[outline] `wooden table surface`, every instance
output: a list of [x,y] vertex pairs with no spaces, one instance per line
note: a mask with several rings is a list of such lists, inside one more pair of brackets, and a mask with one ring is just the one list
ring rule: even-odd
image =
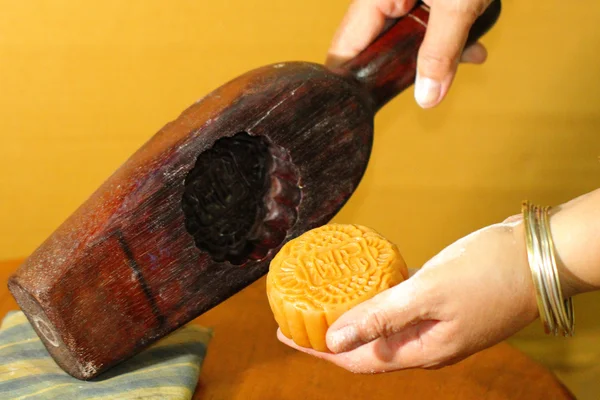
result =
[[[280,343],[275,337],[276,327],[265,294],[265,282],[264,278],[198,318],[193,322],[215,328],[215,336],[209,347],[194,399],[218,400],[285,399],[317,400],[322,399],[434,399],[545,399],[574,399],[552,373],[506,343],[502,343],[471,357],[456,365],[433,371],[419,370],[402,371],[378,375],[355,375],[331,364],[296,351]],[[7,277],[18,267],[19,261],[0,262],[0,317],[17,307],[6,287]]]

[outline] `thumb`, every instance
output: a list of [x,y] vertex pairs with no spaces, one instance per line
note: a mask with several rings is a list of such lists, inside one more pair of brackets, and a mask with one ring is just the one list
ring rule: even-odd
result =
[[415,99],[422,108],[429,108],[439,104],[449,89],[454,77],[471,27],[477,18],[491,2],[488,0],[472,2],[472,1],[455,0],[453,1],[436,1],[431,8],[427,30],[422,44],[419,51],[417,63],[417,76],[415,84]]
[[347,352],[381,337],[389,337],[399,332],[408,325],[412,324],[421,319],[425,313],[427,303],[424,298],[424,292],[416,290],[415,282],[419,278],[415,276],[381,293],[349,310],[331,325],[327,333],[326,342],[329,349],[334,353]]

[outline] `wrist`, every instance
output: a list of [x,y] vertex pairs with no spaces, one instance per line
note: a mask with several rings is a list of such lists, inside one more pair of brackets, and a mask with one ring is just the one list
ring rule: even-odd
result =
[[563,294],[566,298],[582,293],[600,289],[600,190],[596,190],[577,198],[554,209],[550,216],[550,227],[555,249],[555,253]]

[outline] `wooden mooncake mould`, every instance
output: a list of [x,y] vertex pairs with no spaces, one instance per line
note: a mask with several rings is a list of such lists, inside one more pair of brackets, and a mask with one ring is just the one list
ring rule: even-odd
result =
[[329,351],[326,344],[326,333],[330,325],[347,310],[406,279],[408,275],[407,267],[397,247],[373,230],[359,225],[329,224],[309,231],[285,244],[271,262],[267,278],[267,295],[275,318],[283,334],[300,346],[315,349],[319,351]]

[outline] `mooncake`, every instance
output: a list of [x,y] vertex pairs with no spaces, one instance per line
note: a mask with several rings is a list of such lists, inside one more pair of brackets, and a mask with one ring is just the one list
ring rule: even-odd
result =
[[385,290],[400,283],[408,277],[408,269],[396,245],[392,243],[370,228],[358,225],[332,223],[313,229],[286,243],[271,261],[267,278],[267,294],[271,309],[282,333],[300,346],[326,352],[326,332],[336,319],[349,309]]

